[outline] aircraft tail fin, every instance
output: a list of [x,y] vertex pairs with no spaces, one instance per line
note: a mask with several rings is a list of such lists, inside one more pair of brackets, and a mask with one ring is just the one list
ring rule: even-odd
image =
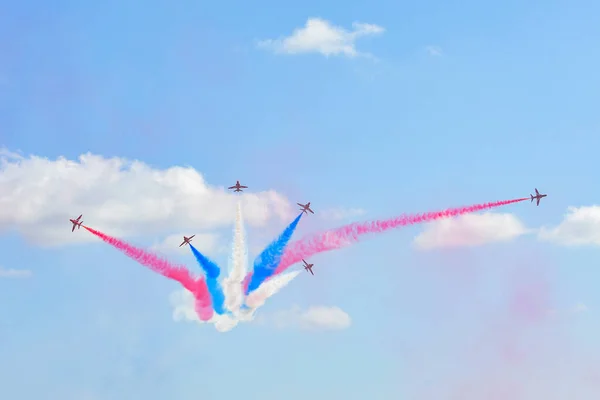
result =
[[531,198],[531,202],[533,202],[534,198],[535,197],[531,194],[530,193]]

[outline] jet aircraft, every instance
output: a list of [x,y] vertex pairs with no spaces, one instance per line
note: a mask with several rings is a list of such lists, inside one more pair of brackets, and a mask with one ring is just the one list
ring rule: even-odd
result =
[[314,274],[312,270],[312,266],[313,268],[314,264],[308,264],[303,258],[302,260],[304,264],[304,269],[308,271],[314,276]]
[[83,217],[82,216],[81,214],[77,219],[69,219],[72,224],[73,224],[72,229],[72,233],[77,226],[78,230],[81,226],[83,222],[79,220]]
[[180,247],[186,244],[190,244],[192,238],[196,236],[194,235],[193,235],[189,237],[183,236],[183,241],[180,245],[179,247]]
[[301,207],[301,211],[305,213],[308,211],[313,214],[314,214],[313,210],[311,210],[310,205],[312,203],[308,202],[307,204],[296,203]]
[[535,196],[531,194],[530,193],[531,198],[531,202],[533,202],[534,199],[537,199],[537,204],[535,205],[539,206],[540,202],[540,201],[542,198],[547,196],[547,194],[540,194],[537,188],[535,188],[535,192],[536,194]]
[[240,184],[239,180],[237,180],[235,185],[228,188],[229,190],[234,189],[234,192],[241,192],[244,191],[240,189],[242,189],[249,188],[246,186],[244,186]]

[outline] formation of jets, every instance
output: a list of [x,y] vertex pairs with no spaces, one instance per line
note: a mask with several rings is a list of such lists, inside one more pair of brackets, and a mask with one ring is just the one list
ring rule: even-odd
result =
[[[530,193],[531,201],[532,203],[535,198],[537,200],[536,205],[539,206],[541,198],[547,197],[547,194],[541,194],[536,187],[535,189],[535,196]],[[83,215],[81,215],[75,219],[68,219],[73,224],[72,228],[72,232],[77,228],[81,228],[83,222],[81,219]],[[311,203],[309,202],[306,204],[297,203],[300,208],[301,212],[308,214],[309,211],[312,215],[314,212],[310,207]],[[235,192],[241,192],[248,187],[240,184],[239,179],[235,185],[228,188],[229,190],[233,190]],[[309,272],[314,276],[312,269],[315,264],[309,264],[303,258],[302,260],[304,269]],[[183,245],[190,244],[191,240],[195,235],[188,237],[183,235],[183,241],[179,247],[182,247]]]
[[537,204],[535,205],[539,206],[540,202],[540,201],[542,198],[547,196],[547,194],[540,194],[537,188],[535,188],[535,192],[536,194],[535,196],[531,194],[530,193],[531,198],[531,202],[533,202],[534,199],[537,199]]
[[183,242],[178,246],[181,247],[186,244],[190,244],[192,238],[196,236],[194,235],[193,235],[189,237],[183,236]]

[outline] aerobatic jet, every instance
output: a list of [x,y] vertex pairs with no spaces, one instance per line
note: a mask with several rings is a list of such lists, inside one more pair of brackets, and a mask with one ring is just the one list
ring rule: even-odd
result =
[[228,188],[229,190],[234,189],[234,192],[242,192],[241,188],[242,189],[249,188],[246,186],[244,186],[240,184],[239,180],[237,180],[235,185]]
[[82,225],[82,223],[84,222],[79,220],[83,217],[82,216],[81,214],[77,219],[69,219],[72,224],[73,224],[72,229],[72,233],[77,226],[78,230]]
[[186,244],[190,244],[192,238],[196,236],[194,235],[193,235],[189,237],[183,236],[183,241],[180,245],[179,247],[180,247]]
[[296,203],[301,207],[301,211],[305,213],[308,211],[313,214],[314,214],[313,210],[310,209],[310,202],[309,202],[306,204]]
[[540,201],[542,198],[547,196],[547,194],[540,194],[537,188],[535,188],[535,192],[536,194],[535,196],[531,194],[530,193],[531,198],[531,202],[533,202],[534,199],[537,199],[537,206],[539,206],[540,202]]
[[308,264],[303,258],[302,260],[304,264],[304,269],[308,271],[314,276],[314,274],[312,270],[312,266],[313,268],[314,264]]

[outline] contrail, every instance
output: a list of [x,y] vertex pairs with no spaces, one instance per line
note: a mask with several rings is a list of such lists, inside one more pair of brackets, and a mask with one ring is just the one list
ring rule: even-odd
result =
[[231,260],[232,264],[232,268],[228,277],[224,279],[223,286],[225,297],[225,306],[234,316],[238,314],[240,308],[244,300],[244,292],[242,286],[242,282],[247,272],[248,254],[246,244],[241,202],[238,201],[237,206],[234,230],[234,236]]
[[184,266],[172,264],[166,260],[148,251],[136,247],[116,238],[110,236],[86,226],[82,226],[87,230],[105,242],[111,245],[139,263],[168,278],[176,281],[193,294],[195,298],[195,309],[199,317],[202,321],[206,321],[210,320],[213,314],[211,299],[206,282],[203,278],[196,278],[192,277],[189,270]]
[[282,233],[279,237],[263,250],[263,252],[258,256],[254,262],[253,274],[246,291],[247,294],[257,289],[266,279],[274,274],[275,270],[280,263],[282,255],[303,214],[301,213],[296,218]]
[[334,230],[306,237],[290,244],[287,248],[275,272],[277,274],[282,272],[292,265],[316,254],[340,248],[358,241],[360,237],[367,234],[384,232],[388,230],[409,225],[419,224],[495,208],[528,200],[530,198],[521,198],[510,200],[506,200],[448,209],[441,211],[430,212],[422,214],[404,215],[385,220],[380,220],[349,224]]
[[220,267],[213,261],[201,253],[190,243],[189,246],[198,263],[206,274],[206,282],[212,301],[214,311],[220,315],[224,313],[223,305],[224,303],[224,296],[222,288],[218,280],[220,273]]

